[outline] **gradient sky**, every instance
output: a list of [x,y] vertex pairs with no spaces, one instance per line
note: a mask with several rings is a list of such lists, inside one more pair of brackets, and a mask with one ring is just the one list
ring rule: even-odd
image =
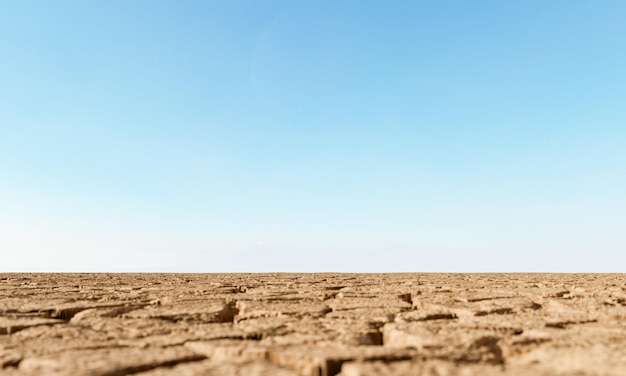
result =
[[194,1],[3,1],[0,5],[0,271],[535,271],[626,271],[626,2],[622,1]]

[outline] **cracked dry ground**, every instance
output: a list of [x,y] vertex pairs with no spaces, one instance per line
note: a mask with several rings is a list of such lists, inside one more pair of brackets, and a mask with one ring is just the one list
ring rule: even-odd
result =
[[626,375],[626,276],[622,274],[0,274],[0,375],[278,375],[344,375]]

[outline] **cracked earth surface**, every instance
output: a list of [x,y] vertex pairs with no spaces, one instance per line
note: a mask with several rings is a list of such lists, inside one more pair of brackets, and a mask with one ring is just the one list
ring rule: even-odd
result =
[[329,274],[0,274],[0,375],[212,375],[342,376],[409,375],[626,375],[626,274]]

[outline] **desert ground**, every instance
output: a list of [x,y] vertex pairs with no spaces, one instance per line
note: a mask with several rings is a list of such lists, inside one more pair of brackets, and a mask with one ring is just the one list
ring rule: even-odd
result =
[[155,274],[12,274],[0,274],[0,374],[5,375],[238,375],[314,376],[436,375],[626,375],[626,275],[622,274]]

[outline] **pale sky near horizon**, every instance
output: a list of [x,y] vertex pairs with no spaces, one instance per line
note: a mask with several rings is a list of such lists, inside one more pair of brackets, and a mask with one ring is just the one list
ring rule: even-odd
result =
[[488,271],[625,272],[626,259],[626,2],[622,1],[129,1],[3,1],[0,5],[0,271],[143,271],[166,272],[314,271],[377,272]]

